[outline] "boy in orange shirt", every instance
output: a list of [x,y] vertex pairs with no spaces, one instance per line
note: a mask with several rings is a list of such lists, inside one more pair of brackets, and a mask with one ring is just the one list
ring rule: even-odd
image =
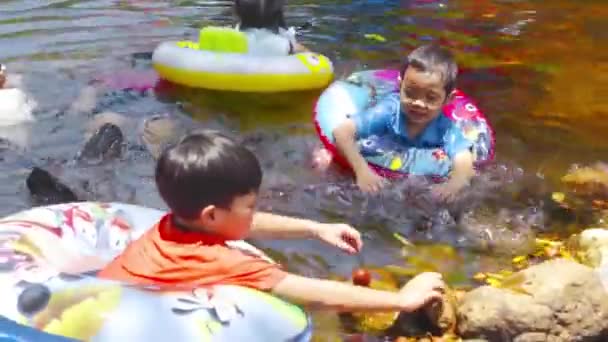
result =
[[100,277],[144,285],[203,287],[220,284],[244,286],[272,293],[297,303],[342,311],[414,311],[441,297],[444,284],[439,273],[423,273],[406,284],[400,292],[386,292],[339,282],[305,277],[286,272],[277,264],[254,252],[238,249],[229,241],[247,238],[317,238],[350,253],[358,253],[362,246],[360,235],[356,230],[346,224],[324,224],[312,221],[256,212],[256,198],[263,174],[255,154],[221,134],[211,131],[197,131],[185,137],[173,147],[166,150],[159,158],[156,169],[156,183],[162,197],[171,210],[159,223],[127,247],[124,252],[99,273]]

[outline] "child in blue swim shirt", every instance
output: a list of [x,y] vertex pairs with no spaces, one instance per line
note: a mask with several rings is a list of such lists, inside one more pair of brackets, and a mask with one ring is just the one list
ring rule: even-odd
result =
[[[465,138],[461,129],[451,120],[442,113],[442,107],[453,98],[458,70],[453,55],[447,50],[435,45],[425,45],[414,50],[407,58],[401,70],[401,81],[399,93],[392,93],[379,100],[374,106],[346,121],[336,128],[333,133],[337,147],[353,168],[358,186],[365,192],[376,192],[385,185],[385,180],[370,168],[363,154],[374,153],[374,145],[394,146],[390,149],[408,149],[408,161],[411,166],[409,172],[413,174],[450,174],[447,181],[434,187],[432,192],[448,200],[467,184],[474,173],[472,148],[473,142]],[[444,156],[437,156],[435,151],[447,154]]]

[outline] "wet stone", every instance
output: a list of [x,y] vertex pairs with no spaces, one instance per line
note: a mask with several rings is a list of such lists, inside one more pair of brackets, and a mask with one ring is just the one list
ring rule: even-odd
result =
[[58,179],[45,170],[38,167],[34,167],[26,179],[26,184],[29,191],[32,202],[36,205],[48,205],[73,202],[78,201],[77,196],[69,187],[65,185]]

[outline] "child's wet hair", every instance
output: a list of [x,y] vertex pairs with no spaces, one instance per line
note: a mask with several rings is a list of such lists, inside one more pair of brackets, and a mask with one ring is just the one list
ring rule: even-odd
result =
[[176,216],[186,219],[196,219],[203,208],[209,205],[213,205],[224,208],[229,208],[235,197],[258,191],[262,180],[262,171],[257,157],[245,147],[219,132],[207,130],[197,130],[184,137],[175,145],[165,150],[161,155],[157,163],[155,176],[157,187],[162,198]]
[[273,31],[278,32],[279,28],[286,28],[283,11],[284,4],[284,0],[235,0],[234,6],[236,14],[239,17],[240,23],[239,29],[242,30],[254,28],[265,28]]
[[447,96],[449,94],[455,89],[457,80],[458,68],[454,55],[449,50],[434,44],[419,46],[409,54],[401,66],[400,75],[402,79],[408,67],[412,67],[420,71],[439,72],[444,82],[444,88]]

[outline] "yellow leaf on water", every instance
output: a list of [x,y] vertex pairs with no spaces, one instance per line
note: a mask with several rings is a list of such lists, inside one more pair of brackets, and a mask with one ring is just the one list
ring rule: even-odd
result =
[[381,35],[377,34],[366,34],[363,36],[367,39],[374,40],[381,42],[386,42],[386,38]]
[[499,288],[501,284],[501,283],[498,279],[492,278],[487,278],[486,280],[487,284],[493,287],[495,287]]
[[561,257],[566,259],[575,260],[574,254],[573,256],[569,251],[563,250],[560,252]]
[[523,262],[527,260],[527,256],[523,256],[524,255],[520,256],[517,256],[512,259],[512,261],[515,265],[516,264]]
[[398,312],[361,312],[357,313],[353,313],[353,318],[355,318],[357,330],[365,332],[374,333],[379,333],[387,329],[393,325],[398,316]]
[[481,281],[487,278],[487,275],[483,273],[476,273],[473,277],[473,279],[480,281]]
[[536,237],[535,242],[538,247],[545,247],[549,246],[554,247],[558,247],[562,245],[563,243],[559,241],[554,241],[546,239],[541,238],[537,238]]
[[416,246],[400,234],[396,232],[393,235],[395,238],[396,239],[405,246],[410,247],[414,247]]
[[488,278],[503,279],[505,276],[499,273],[486,273],[488,277]]
[[565,194],[561,192],[554,192],[553,194],[552,192],[552,197],[553,201],[557,202],[558,203],[562,203],[565,199]]
[[513,274],[513,271],[509,270],[503,270],[499,271],[499,274],[504,278],[509,276]]
[[406,268],[394,265],[388,265],[384,267],[387,271],[388,271],[398,276],[402,276],[409,277],[419,274],[418,270],[414,268]]

